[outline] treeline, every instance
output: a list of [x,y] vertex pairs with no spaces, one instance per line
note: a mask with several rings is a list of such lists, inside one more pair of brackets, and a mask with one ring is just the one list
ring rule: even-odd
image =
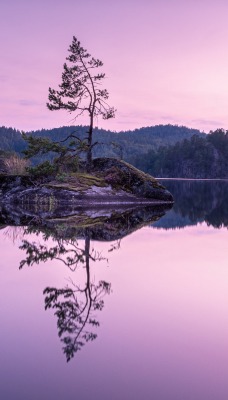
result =
[[221,178],[228,178],[228,131],[221,129],[219,129],[203,137],[198,135],[193,135],[189,140],[185,140],[178,142],[171,146],[162,146],[156,150],[150,150],[142,157],[138,155],[132,157],[131,163],[138,168],[157,177],[202,178],[206,179]]
[[[143,155],[150,150],[157,150],[162,145],[168,146],[182,140],[191,138],[194,134],[202,138],[206,135],[197,130],[188,128],[183,126],[169,125],[157,125],[157,126],[142,128],[131,131],[114,132],[96,128],[94,130],[93,141],[98,143],[93,149],[93,157],[115,157],[124,159],[126,161],[131,162],[132,157],[139,155]],[[62,141],[68,136],[73,133],[81,139],[86,136],[86,132],[89,128],[85,126],[70,126],[68,127],[62,127],[48,130],[44,129],[36,131],[26,132],[27,136],[32,135],[36,137],[47,137],[54,141]],[[17,153],[21,153],[26,148],[26,144],[22,137],[21,132],[12,128],[0,127],[0,149],[6,151],[12,151]]]
[[[156,177],[206,178],[210,179],[215,178],[228,178],[228,131],[220,129],[207,135],[199,131],[181,126],[171,125],[159,125],[157,126],[137,129],[133,131],[118,132],[113,132],[95,128],[94,133],[93,141],[98,143],[93,149],[93,157],[109,157],[120,158],[130,163],[136,167]],[[0,130],[0,152],[14,152],[21,155],[27,145],[19,131],[11,128],[2,127]],[[63,141],[68,136],[73,133],[82,140],[86,136],[87,126],[71,126],[47,130],[43,129],[38,131],[25,132],[27,136],[31,135],[37,137],[46,137],[54,141],[59,142]],[[42,158],[35,158],[35,164],[45,160]]]
[[25,149],[26,145],[25,141],[22,139],[21,132],[18,130],[12,128],[8,128],[4,126],[0,127],[0,150],[1,154],[4,152],[13,152],[20,153]]

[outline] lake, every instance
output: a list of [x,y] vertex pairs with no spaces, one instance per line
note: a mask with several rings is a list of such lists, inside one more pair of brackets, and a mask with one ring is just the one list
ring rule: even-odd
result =
[[63,224],[56,220],[50,225],[7,226],[2,223],[0,233],[0,305],[1,330],[0,355],[0,395],[3,400],[73,399],[88,400],[94,399],[125,400],[151,399],[164,400],[228,400],[228,229],[228,181],[165,181],[161,182],[174,194],[175,204],[171,210],[145,211],[142,219],[142,211],[135,214],[125,213],[105,220],[105,225],[101,224],[98,210],[95,216],[96,222],[93,228],[88,224],[77,230],[71,219]]

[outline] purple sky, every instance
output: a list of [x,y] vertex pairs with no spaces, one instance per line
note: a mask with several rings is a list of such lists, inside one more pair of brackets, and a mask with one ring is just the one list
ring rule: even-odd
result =
[[[117,0],[113,2],[106,0],[40,0],[36,2],[29,0],[8,0],[0,2],[1,30],[0,48],[1,54],[0,79],[0,125],[11,126],[21,130],[41,129],[73,124],[71,115],[61,111],[51,112],[46,107],[49,86],[56,88],[59,83],[68,48],[74,34],[93,56],[102,60],[107,78],[105,84],[110,93],[110,105],[114,106],[118,111],[115,119],[106,121],[99,119],[97,125],[106,129],[125,130],[145,126],[170,123],[198,128],[207,132],[221,127],[228,128],[228,0],[222,0]],[[77,119],[76,124],[86,124],[88,119]]]

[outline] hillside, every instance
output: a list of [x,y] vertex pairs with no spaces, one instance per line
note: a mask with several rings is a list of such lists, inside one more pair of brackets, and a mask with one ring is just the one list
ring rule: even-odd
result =
[[[113,132],[95,128],[94,133],[93,141],[98,143],[93,149],[93,158],[105,157],[121,159],[131,164],[137,168],[156,177],[199,178],[207,179],[218,178],[228,178],[228,131],[219,128],[215,131],[208,134],[202,133],[200,131],[184,127],[169,125],[159,125],[157,126],[137,129],[133,131]],[[20,132],[11,128],[2,127],[0,130],[0,159],[5,155],[1,153],[12,151],[19,153],[24,150],[27,145],[23,139]],[[72,126],[52,129],[28,132],[25,134],[37,137],[46,137],[58,142],[64,141],[72,132],[81,139],[85,138],[87,127],[83,126]],[[46,156],[39,157],[33,159],[34,164],[44,161]],[[49,153],[48,158],[52,157]]]
[[23,139],[22,139],[20,131],[12,128],[8,128],[4,126],[0,127],[0,150],[1,150],[5,152],[15,152],[19,153],[23,150],[25,149],[26,145]]
[[[161,145],[166,146],[177,143],[177,142],[185,139],[189,139],[194,135],[201,137],[205,137],[206,135],[197,130],[181,126],[165,125],[158,125],[155,126],[137,129],[131,131],[113,132],[95,128],[93,140],[99,143],[98,145],[94,147],[94,157],[115,157],[122,158],[128,162],[132,162],[134,156],[144,154],[151,150],[157,150]],[[8,151],[12,151],[20,153],[26,146],[26,145],[19,131],[11,128],[1,127],[0,130],[0,150]],[[27,135],[31,135],[51,138],[53,141],[60,141],[64,139],[70,134],[74,132],[78,137],[82,138],[86,135],[87,126],[70,126],[68,127],[62,127],[49,130],[44,129],[37,131],[26,132]]]
[[132,160],[132,164],[138,168],[157,177],[196,178],[208,179],[217,178],[228,178],[228,131],[219,129],[209,134],[204,138],[197,136],[193,136],[188,140],[184,140],[173,145],[161,147],[156,151],[150,150],[141,157],[140,155],[136,155]]

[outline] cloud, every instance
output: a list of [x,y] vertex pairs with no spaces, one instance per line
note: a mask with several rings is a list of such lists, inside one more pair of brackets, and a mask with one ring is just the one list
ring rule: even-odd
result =
[[18,101],[18,105],[23,106],[27,106],[31,107],[33,106],[37,106],[41,104],[40,102],[34,100],[22,99]]
[[122,125],[130,125],[134,124],[134,128],[135,127],[137,127],[135,125],[139,126],[150,126],[155,124],[159,124],[166,123],[175,124],[180,123],[180,120],[174,116],[161,114],[163,113],[162,112],[158,110],[145,111],[141,110],[135,110],[127,112],[123,113],[124,112],[118,112],[117,115],[117,122]]
[[163,115],[162,117],[162,114],[159,118],[163,121],[167,121],[166,122],[168,121],[170,123],[177,123],[177,118],[175,118],[169,115]]
[[201,125],[210,125],[214,126],[219,127],[223,126],[223,123],[220,121],[213,120],[201,119],[195,119],[190,121],[193,123],[195,123]]

